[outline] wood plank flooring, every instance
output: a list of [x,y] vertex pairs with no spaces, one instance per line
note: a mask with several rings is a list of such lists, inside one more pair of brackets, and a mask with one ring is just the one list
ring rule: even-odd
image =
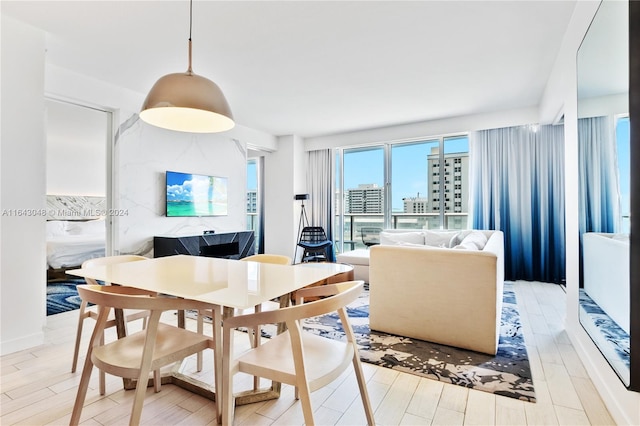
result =
[[[552,284],[519,281],[514,286],[517,298],[538,401],[529,403],[444,383],[363,363],[377,424],[384,425],[615,425],[563,329],[565,310],[565,294],[562,288]],[[47,317],[46,345],[0,357],[0,425],[64,425],[68,424],[81,372],[82,363],[73,375],[70,370],[77,315],[77,311]],[[149,387],[142,416],[142,425],[214,425],[216,417],[215,407],[212,402],[173,385],[164,385],[161,392],[156,394]],[[320,425],[364,425],[365,421],[354,375],[350,372],[335,380],[331,385],[312,394],[316,423]],[[82,417],[82,425],[114,425],[127,424],[134,392],[122,390],[122,379],[107,376],[107,395],[100,397],[97,390],[98,380],[94,370]],[[291,387],[284,385],[281,399],[238,407],[235,419],[236,425],[303,425],[302,412]],[[92,323],[88,321],[81,351],[85,351]],[[249,339],[238,334],[235,345],[247,345]],[[169,313],[164,321],[175,321],[175,315]],[[205,371],[199,374],[205,381],[211,372]],[[238,381],[250,383],[250,378],[239,377]],[[188,320],[189,327],[196,321]]]

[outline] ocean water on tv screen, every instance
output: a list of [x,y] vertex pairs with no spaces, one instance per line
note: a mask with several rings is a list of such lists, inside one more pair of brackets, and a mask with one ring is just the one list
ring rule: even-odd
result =
[[209,216],[226,215],[227,213],[226,205],[223,203],[198,202],[186,201],[167,202],[167,216],[176,217],[203,216]]

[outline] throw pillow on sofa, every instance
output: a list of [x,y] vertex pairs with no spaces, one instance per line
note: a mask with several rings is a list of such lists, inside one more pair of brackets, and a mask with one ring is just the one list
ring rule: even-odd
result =
[[425,245],[435,247],[446,248],[450,248],[454,245],[451,244],[460,232],[459,231],[435,230],[427,230],[422,233],[424,233],[425,241]]
[[424,245],[424,235],[419,232],[408,232],[404,233],[386,232],[384,231],[380,233],[380,245]]
[[483,250],[488,240],[485,234],[481,231],[470,231],[459,244],[452,248],[458,249],[479,250]]

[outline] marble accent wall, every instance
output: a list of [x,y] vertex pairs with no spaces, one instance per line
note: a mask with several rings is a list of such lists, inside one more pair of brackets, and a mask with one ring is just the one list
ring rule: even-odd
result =
[[[200,235],[205,230],[214,230],[218,233],[246,230],[246,142],[237,139],[232,131],[219,134],[190,134],[170,131],[153,127],[134,116],[122,126],[116,139],[114,181],[112,218],[116,232],[113,238],[114,253],[132,253],[152,255],[154,235],[177,236]],[[167,170],[190,173],[228,177],[228,215],[212,217],[166,217],[165,212],[166,187],[165,174]]]
[[47,220],[80,220],[97,219],[106,215],[106,197],[90,196],[49,195],[47,195]]

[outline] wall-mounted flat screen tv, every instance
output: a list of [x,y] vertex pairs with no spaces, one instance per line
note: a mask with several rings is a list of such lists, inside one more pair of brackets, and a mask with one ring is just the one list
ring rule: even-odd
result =
[[223,177],[211,176],[170,171],[166,171],[166,217],[191,217],[214,216],[222,216],[227,215],[227,207],[228,203],[227,194],[227,178]]

